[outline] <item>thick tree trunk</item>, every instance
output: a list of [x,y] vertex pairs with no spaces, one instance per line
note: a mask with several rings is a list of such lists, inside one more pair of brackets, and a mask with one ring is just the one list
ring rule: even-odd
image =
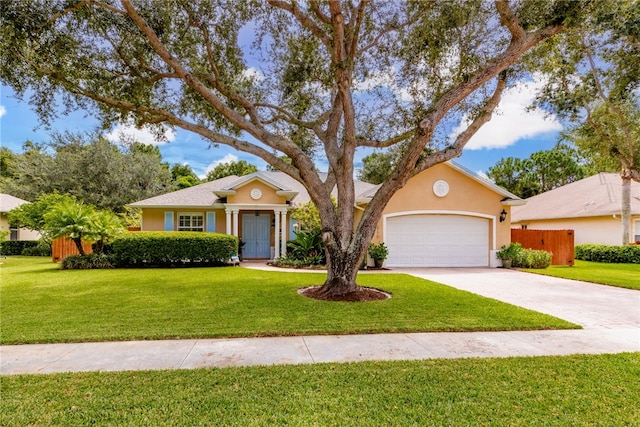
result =
[[353,239],[347,250],[340,250],[332,245],[327,246],[327,278],[320,291],[328,296],[339,296],[358,291],[359,287],[356,282],[357,274],[363,257],[361,245],[354,244]]
[[631,176],[626,169],[623,170],[621,175],[622,181],[621,204],[622,235],[622,244],[626,245],[630,243],[630,225],[631,203]]

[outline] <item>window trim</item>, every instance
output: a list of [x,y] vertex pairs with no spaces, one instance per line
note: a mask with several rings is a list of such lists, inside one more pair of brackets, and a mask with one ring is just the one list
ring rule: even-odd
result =
[[[205,216],[203,212],[177,212],[177,231],[189,231],[204,232],[205,228],[204,220]],[[193,218],[199,218],[201,225],[199,226],[193,226]],[[189,217],[189,226],[183,226],[182,223],[183,218]]]

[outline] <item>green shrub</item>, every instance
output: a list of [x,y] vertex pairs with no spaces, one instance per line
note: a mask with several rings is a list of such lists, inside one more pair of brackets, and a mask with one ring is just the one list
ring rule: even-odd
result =
[[326,257],[322,240],[321,229],[315,228],[310,231],[300,232],[296,234],[296,238],[287,243],[288,250],[287,255],[278,260],[280,266],[292,266],[298,268],[304,266],[317,266],[326,264]]
[[38,241],[24,241],[18,240],[16,241],[4,241],[0,242],[0,254],[7,256],[16,255],[39,256],[51,256],[51,247],[46,243]]
[[500,250],[496,251],[496,257],[501,260],[505,261],[506,260],[515,260],[520,254],[523,249],[521,244],[517,242],[513,242],[509,246],[503,245]]
[[389,251],[385,245],[383,241],[378,244],[370,243],[368,250],[368,254],[372,259],[384,261],[388,257]]
[[612,245],[583,244],[575,246],[575,258],[579,260],[609,263],[619,263],[640,264],[640,245],[626,245],[622,246]]
[[225,265],[232,255],[237,254],[238,248],[238,241],[237,237],[224,234],[195,232],[130,232],[118,236],[111,245],[112,257],[117,266],[128,267],[141,267],[148,266],[161,267],[184,266]]
[[542,269],[547,268],[551,264],[552,256],[550,252],[542,250],[521,249],[516,255],[511,266],[516,267],[538,269]]
[[520,243],[514,242],[508,246],[503,246],[496,254],[497,258],[504,261],[508,260],[512,261],[511,266],[514,267],[525,268],[542,269],[546,268],[551,264],[552,256],[550,252],[542,250],[524,249]]
[[87,254],[83,255],[72,255],[64,258],[59,269],[66,270],[106,269],[114,268],[113,264],[108,256],[101,254]]
[[27,256],[51,256],[52,252],[51,245],[45,242],[39,241],[37,245],[27,247],[22,250],[22,255]]

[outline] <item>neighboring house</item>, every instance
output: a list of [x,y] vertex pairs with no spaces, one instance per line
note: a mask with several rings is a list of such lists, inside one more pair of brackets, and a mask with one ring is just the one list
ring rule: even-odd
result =
[[8,217],[8,212],[21,205],[29,202],[19,198],[6,194],[0,194],[0,231],[9,233],[6,240],[39,240],[41,236],[38,232],[23,228],[10,228]]
[[[512,226],[521,228],[545,230],[570,229],[574,230],[574,244],[594,243],[601,244],[620,245],[622,238],[621,201],[621,176],[615,173],[601,173],[526,199],[527,205],[513,208]],[[632,180],[631,187],[630,241],[640,241],[640,184]]]
[[[510,206],[525,203],[521,199],[483,178],[452,162],[448,162],[433,167],[413,177],[390,200],[377,227],[373,241],[384,241],[390,252],[385,265],[392,267],[409,266],[496,266],[495,250],[510,242]],[[281,172],[257,172],[243,177],[232,176],[133,203],[129,206],[142,209],[142,230],[190,230],[225,233],[237,236],[244,242],[243,255],[245,259],[261,259],[276,258],[286,253],[286,242],[294,237],[294,223],[289,216],[293,206],[310,201],[308,194],[303,185]],[[373,196],[378,186],[356,180],[356,217]]]

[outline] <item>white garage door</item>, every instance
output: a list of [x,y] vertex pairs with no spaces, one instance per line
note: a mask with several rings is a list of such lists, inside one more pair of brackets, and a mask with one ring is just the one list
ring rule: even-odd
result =
[[385,265],[392,267],[476,267],[489,265],[489,220],[481,218],[455,215],[408,215],[387,218],[385,243],[389,249],[389,255]]

